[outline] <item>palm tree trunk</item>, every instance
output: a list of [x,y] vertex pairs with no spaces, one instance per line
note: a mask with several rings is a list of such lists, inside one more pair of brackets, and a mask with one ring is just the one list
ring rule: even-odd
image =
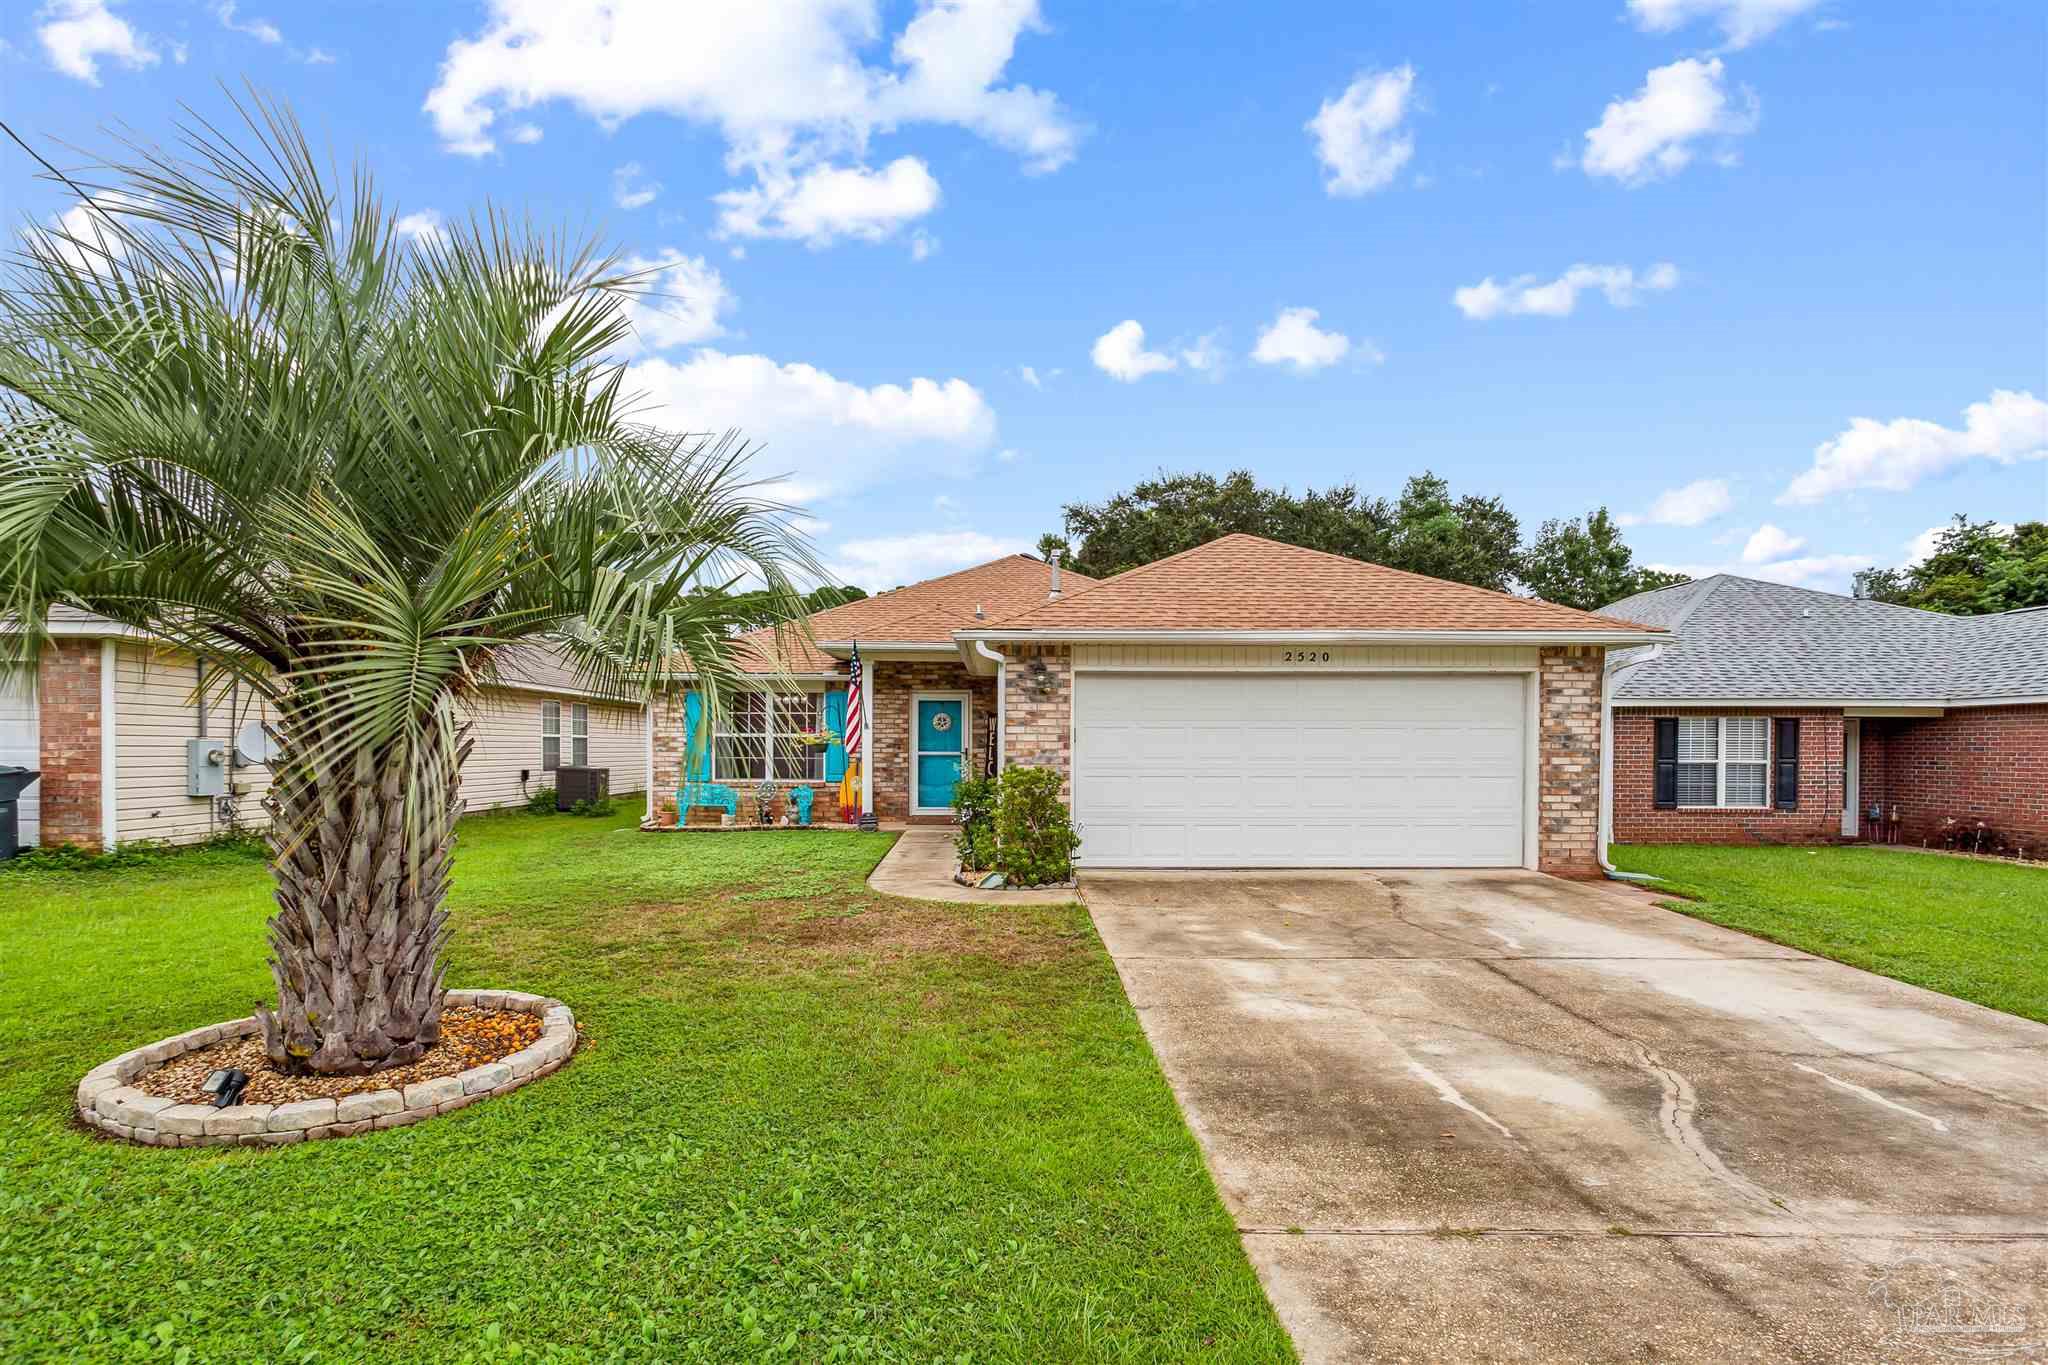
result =
[[[430,728],[422,740],[357,751],[352,759],[324,760],[313,721],[281,724],[270,804],[278,913],[268,923],[277,1008],[257,1007],[271,1065],[291,1073],[362,1074],[414,1062],[440,1038],[447,914],[441,906],[447,892],[456,818],[460,815],[459,770],[470,744],[466,726],[453,737]],[[418,822],[404,819],[407,796],[429,804]],[[408,823],[421,832],[417,845],[408,843]]]

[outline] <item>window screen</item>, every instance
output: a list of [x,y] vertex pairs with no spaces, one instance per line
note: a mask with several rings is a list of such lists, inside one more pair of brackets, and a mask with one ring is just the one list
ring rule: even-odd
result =
[[582,704],[574,704],[571,708],[571,738],[572,766],[586,766],[588,761],[588,707]]
[[542,770],[552,772],[560,766],[561,744],[561,708],[558,702],[548,701],[541,704],[541,724]]

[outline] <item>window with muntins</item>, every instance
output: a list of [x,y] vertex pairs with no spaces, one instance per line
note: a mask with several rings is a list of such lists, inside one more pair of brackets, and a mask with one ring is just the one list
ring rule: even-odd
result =
[[571,749],[573,766],[586,766],[588,761],[588,706],[574,703],[571,707]]
[[1768,717],[1731,716],[1723,717],[1682,717],[1678,718],[1676,804],[1681,807],[1763,808],[1767,806],[1770,750],[1770,725]]
[[560,766],[561,744],[561,708],[558,702],[549,701],[541,703],[541,724],[542,770],[553,772]]
[[822,696],[816,693],[779,695],[762,692],[741,692],[733,695],[713,731],[713,780],[720,782],[756,782],[770,777],[778,781],[822,781],[825,750],[800,743],[796,736],[821,729]]

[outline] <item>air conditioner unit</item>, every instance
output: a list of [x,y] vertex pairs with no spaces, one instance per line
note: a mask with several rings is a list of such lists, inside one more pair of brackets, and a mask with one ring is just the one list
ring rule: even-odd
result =
[[580,801],[596,802],[603,799],[609,791],[609,769],[583,766],[561,766],[556,771],[556,802],[558,811],[569,810]]

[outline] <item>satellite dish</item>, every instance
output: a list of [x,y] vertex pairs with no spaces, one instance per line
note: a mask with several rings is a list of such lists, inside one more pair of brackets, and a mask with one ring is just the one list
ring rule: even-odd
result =
[[236,737],[235,745],[239,761],[243,764],[268,766],[278,756],[278,745],[260,721],[251,720],[242,727]]

